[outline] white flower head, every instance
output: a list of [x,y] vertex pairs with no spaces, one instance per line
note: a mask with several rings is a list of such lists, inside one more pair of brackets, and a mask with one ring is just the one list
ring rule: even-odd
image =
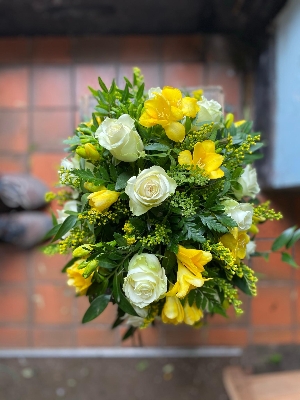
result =
[[255,198],[258,193],[260,192],[260,188],[257,181],[257,173],[255,168],[248,164],[245,168],[242,174],[238,180],[237,181],[241,186],[241,190],[234,190],[234,193],[238,200],[245,196],[251,198]]
[[150,88],[148,91],[148,95],[149,99],[155,98],[156,93],[157,94],[161,94],[162,93],[162,89],[159,87],[155,87],[157,88]]
[[246,231],[252,226],[253,209],[252,205],[248,203],[239,203],[235,200],[229,199],[230,200],[225,200],[222,204],[224,205],[225,209],[225,213],[231,217],[237,224],[239,230],[242,231]]
[[157,207],[168,197],[175,192],[177,186],[175,180],[168,176],[164,169],[158,166],[152,166],[151,168],[143,170],[138,176],[131,177],[128,181],[124,192],[130,197],[129,203],[130,209],[134,216],[138,216],[145,213],[153,207]]
[[135,327],[141,327],[144,323],[144,321],[148,314],[148,310],[147,307],[143,308],[138,307],[134,305],[133,306],[134,310],[135,310],[138,315],[139,316],[134,316],[126,313],[123,318],[126,324]]
[[256,249],[256,245],[255,241],[251,240],[246,244],[246,258],[249,259],[251,255],[255,253]]
[[133,305],[142,308],[146,307],[150,304],[159,299],[167,292],[167,279],[164,268],[162,268],[158,259],[154,254],[142,253],[133,256],[129,263],[127,276],[124,280],[123,289],[126,296]]
[[98,138],[100,145],[107,149],[118,160],[128,162],[133,162],[143,155],[144,146],[141,138],[135,128],[134,120],[127,114],[124,114],[117,119],[106,118],[99,126],[94,136]]
[[216,123],[220,123],[223,114],[221,105],[216,101],[214,100],[208,100],[204,97],[202,97],[202,99],[196,103],[200,106],[200,109],[197,114],[195,120],[193,121],[193,125],[194,129],[197,129],[197,126],[202,124],[201,123],[205,121],[210,121]]

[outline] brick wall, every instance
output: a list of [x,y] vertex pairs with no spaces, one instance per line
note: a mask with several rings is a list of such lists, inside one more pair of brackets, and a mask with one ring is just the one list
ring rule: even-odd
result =
[[[0,38],[0,172],[29,172],[52,187],[57,180],[57,169],[63,154],[62,140],[68,136],[79,121],[78,102],[80,96],[88,93],[87,84],[96,87],[98,74],[107,84],[115,77],[120,85],[123,75],[129,75],[133,66],[141,66],[148,87],[168,85],[185,86],[220,85],[225,89],[225,110],[234,112],[237,118],[242,117],[242,110],[248,110],[251,103],[251,73],[240,70],[233,61],[231,43],[223,37],[184,36],[146,37],[28,38]],[[114,317],[110,313],[111,307],[92,323],[82,327],[80,320],[87,306],[87,298],[75,298],[72,288],[67,287],[60,269],[65,262],[64,256],[46,257],[36,250],[24,253],[1,245],[2,259],[0,282],[0,347],[105,346],[121,345],[122,328],[112,331],[108,329]],[[124,346],[137,345],[141,342],[146,346],[167,345],[243,345],[254,343],[288,343],[300,341],[300,305],[297,300],[300,287],[300,273],[282,264],[276,254],[269,262],[255,261],[254,267],[260,273],[259,296],[253,300],[244,297],[245,313],[238,320],[231,311],[228,321],[216,315],[204,328],[197,330],[187,327],[159,326],[146,329],[132,341],[124,342]],[[274,236],[293,222],[299,224],[299,194],[271,193],[273,205],[287,214],[287,221],[276,225],[271,223],[261,229],[258,245],[261,250],[269,246]],[[297,256],[300,263],[299,248]]]

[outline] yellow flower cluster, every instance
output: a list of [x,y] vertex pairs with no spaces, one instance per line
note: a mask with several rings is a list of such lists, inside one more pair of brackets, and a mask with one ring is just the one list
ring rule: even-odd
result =
[[71,247],[73,249],[84,243],[87,237],[88,232],[79,228],[73,228],[67,237],[59,242],[59,253],[62,254],[66,254]]
[[226,151],[226,157],[224,162],[224,166],[228,168],[228,166],[231,170],[239,166],[242,162],[246,154],[252,154],[251,147],[252,146],[259,142],[261,137],[258,135],[253,136],[251,135],[247,135],[246,141],[241,144],[242,145],[237,146],[233,144],[232,138],[229,134],[227,140],[227,143],[225,147]]
[[214,125],[213,121],[212,123],[208,124],[207,123],[202,125],[197,131],[192,130],[188,132],[183,142],[179,144],[179,148],[182,150],[192,150],[196,144],[196,143],[201,142],[209,138],[213,129]]
[[254,221],[261,222],[263,222],[267,220],[279,220],[283,218],[283,216],[281,212],[276,213],[274,209],[270,209],[269,207],[270,205],[270,201],[266,201],[258,206],[254,207],[253,217]]

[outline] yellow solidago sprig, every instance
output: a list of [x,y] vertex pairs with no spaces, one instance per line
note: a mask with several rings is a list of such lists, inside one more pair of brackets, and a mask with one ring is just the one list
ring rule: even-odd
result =
[[216,179],[220,178],[224,176],[224,172],[220,168],[221,165],[224,159],[222,155],[216,153],[215,148],[215,143],[211,140],[207,140],[197,143],[194,147],[193,156],[189,150],[185,150],[179,153],[178,160],[178,164],[190,167],[198,167],[202,168],[210,179]]
[[185,130],[184,125],[180,122],[185,115],[194,119],[199,109],[196,98],[186,97],[182,98],[182,94],[180,90],[166,85],[162,90],[158,88],[152,91],[152,97],[144,103],[144,111],[139,120],[140,124],[148,128],[157,125],[159,125],[163,127],[169,139],[176,142],[183,142],[185,135]]
[[275,220],[279,220],[283,218],[283,216],[281,212],[277,212],[273,209],[269,209],[270,204],[270,201],[267,201],[263,203],[255,207],[254,206],[253,215],[253,220],[259,222],[263,222],[267,220],[271,220],[271,221]]

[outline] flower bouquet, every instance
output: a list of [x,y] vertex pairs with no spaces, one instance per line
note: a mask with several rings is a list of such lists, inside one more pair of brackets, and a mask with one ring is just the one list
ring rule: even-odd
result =
[[[57,199],[63,206],[57,218],[53,215],[54,226],[48,235],[53,240],[44,250],[47,254],[72,253],[72,257],[63,270],[68,275],[68,284],[75,287],[77,295],[87,295],[91,304],[82,318],[85,323],[99,316],[111,301],[116,307],[116,317],[113,328],[125,322],[129,326],[124,338],[128,337],[138,328],[144,328],[158,319],[167,324],[185,324],[199,326],[205,313],[226,315],[228,307],[233,306],[237,314],[242,313],[242,303],[239,299],[239,291],[255,297],[257,279],[253,270],[247,264],[251,256],[267,255],[255,252],[255,236],[264,221],[282,218],[281,214],[269,208],[269,202],[261,204],[256,197],[259,191],[255,169],[250,165],[262,155],[258,151],[262,146],[259,134],[251,131],[252,123],[244,121],[234,122],[233,114],[229,114],[224,118],[220,105],[215,101],[205,99],[201,90],[186,94],[174,87],[152,88],[145,95],[143,79],[139,69],[135,68],[132,82],[125,78],[125,89],[120,89],[114,81],[109,89],[99,77],[100,90],[90,89],[98,103],[90,121],[79,124],[74,135],[66,140],[69,154],[61,163],[59,178],[61,190],[47,195],[48,200]],[[274,242],[272,250],[278,250],[283,246],[290,247],[299,237],[299,231],[291,227]],[[288,253],[283,252],[282,258],[294,266],[294,261]]]

